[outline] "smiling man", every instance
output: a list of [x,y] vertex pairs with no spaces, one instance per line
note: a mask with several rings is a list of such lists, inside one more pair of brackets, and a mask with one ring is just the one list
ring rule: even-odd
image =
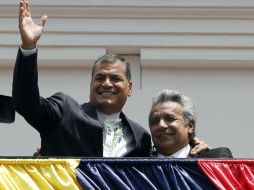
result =
[[132,85],[130,71],[130,64],[122,58],[118,56],[110,54],[103,56],[96,61],[93,67],[92,72],[92,78],[90,86],[90,100],[94,105],[97,109],[107,114],[111,114],[113,113],[120,112],[123,107],[124,106],[128,96],[131,96],[132,92]]
[[77,156],[84,157],[88,156],[93,157],[101,156],[108,157],[117,157],[130,156],[141,157],[150,155],[151,141],[150,134],[142,126],[131,120],[121,111],[128,97],[132,95],[132,88],[130,64],[122,58],[113,54],[107,54],[99,58],[95,63],[93,67],[90,88],[90,102],[80,105],[69,96],[63,93],[57,93],[48,98],[41,97],[39,93],[38,82],[37,59],[37,43],[43,31],[47,19],[46,15],[42,17],[38,26],[33,22],[29,8],[28,1],[21,0],[19,8],[19,28],[22,42],[18,52],[14,71],[13,84],[13,100],[16,111],[20,114],[40,133],[41,139],[41,148],[39,154],[43,156]]
[[[191,148],[189,144],[193,139],[195,135],[196,123],[196,114],[192,100],[188,97],[177,91],[173,90],[167,90],[167,89],[158,93],[158,95],[154,98],[149,116],[149,124],[155,149],[154,156],[160,157],[164,157],[183,158],[191,157],[190,152]],[[198,157],[207,157],[215,158],[217,157],[232,158],[232,154],[230,150],[224,146],[220,148],[211,149],[208,151],[202,151],[195,156]]]
[[[33,126],[40,134],[41,138],[41,149],[34,155],[51,156],[77,156],[84,157],[89,156],[94,157],[98,156],[111,157],[121,157],[125,156],[136,157],[150,156],[151,142],[150,134],[139,124],[131,120],[121,111],[128,97],[132,95],[132,88],[130,63],[117,55],[111,54],[107,54],[99,58],[95,62],[92,71],[92,76],[90,86],[90,101],[81,105],[65,93],[57,93],[50,97],[46,98],[41,97],[39,92],[38,81],[37,54],[38,52],[37,43],[40,38],[47,20],[47,16],[42,16],[38,25],[34,23],[29,8],[28,0],[21,0],[19,7],[19,29],[21,37],[21,45],[19,49],[14,70],[13,81],[13,89],[12,93],[14,106],[16,111],[25,118],[27,122]],[[193,150],[193,154],[209,147],[201,141],[196,141],[197,146]]]

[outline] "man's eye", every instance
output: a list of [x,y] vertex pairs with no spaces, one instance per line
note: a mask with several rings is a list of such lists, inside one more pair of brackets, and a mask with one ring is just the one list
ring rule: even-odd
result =
[[150,120],[150,125],[153,126],[158,124],[159,123],[159,119],[155,118]]
[[117,77],[112,77],[112,80],[117,82],[123,80],[121,78]]
[[105,79],[102,77],[97,76],[99,77],[95,77],[95,81],[103,81]]
[[170,116],[166,116],[168,117],[165,117],[165,119],[167,122],[171,122],[176,120],[176,118]]

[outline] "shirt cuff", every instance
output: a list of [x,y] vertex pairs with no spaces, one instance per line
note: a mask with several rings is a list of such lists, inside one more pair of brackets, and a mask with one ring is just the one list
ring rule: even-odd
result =
[[36,53],[37,49],[37,47],[33,49],[29,50],[24,49],[20,47],[20,49],[24,56],[29,56],[35,53]]

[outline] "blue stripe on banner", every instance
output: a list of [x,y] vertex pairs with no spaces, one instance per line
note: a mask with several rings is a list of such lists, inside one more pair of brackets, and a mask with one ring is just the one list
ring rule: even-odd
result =
[[93,159],[82,159],[76,170],[76,176],[78,181],[83,188],[87,190],[89,189],[118,190],[135,190],[139,189],[150,190],[189,190],[214,190],[216,188],[208,178],[198,166],[196,160],[192,159],[178,159],[136,158],[116,158],[112,159],[108,158],[102,158],[100,159],[97,158]]

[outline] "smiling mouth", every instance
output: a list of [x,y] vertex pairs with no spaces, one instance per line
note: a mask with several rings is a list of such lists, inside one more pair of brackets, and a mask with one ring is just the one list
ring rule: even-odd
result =
[[100,95],[108,96],[118,94],[114,92],[96,92]]
[[160,138],[172,136],[175,134],[171,133],[170,134],[168,133],[166,134],[162,134],[158,136],[156,137],[158,138]]

